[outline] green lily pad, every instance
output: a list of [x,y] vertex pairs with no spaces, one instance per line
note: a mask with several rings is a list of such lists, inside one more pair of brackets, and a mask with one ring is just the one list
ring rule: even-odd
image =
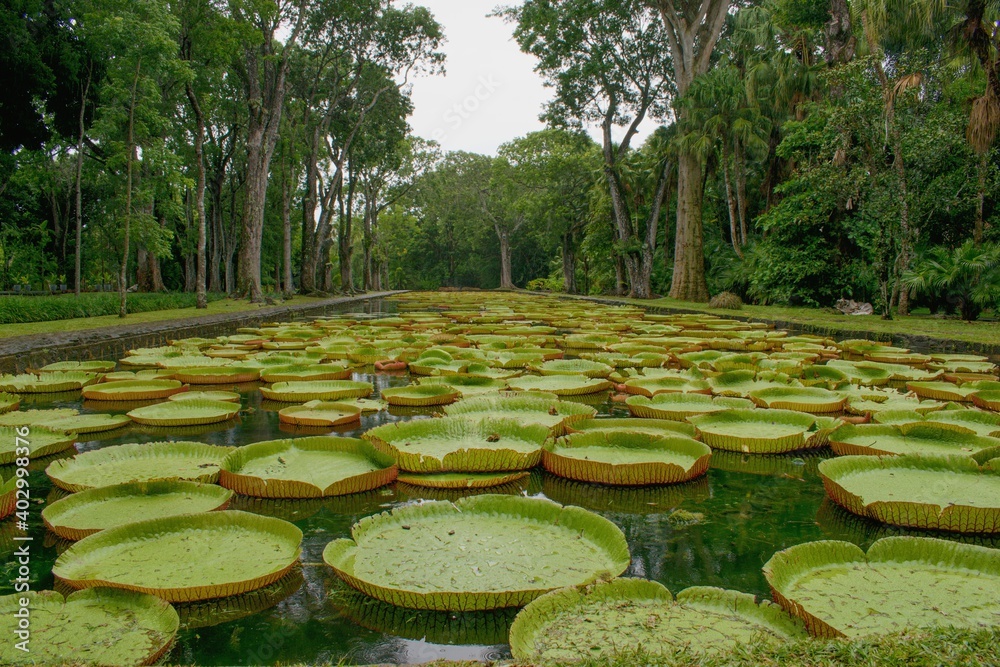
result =
[[395,458],[403,471],[424,473],[439,472],[492,472],[528,470],[540,462],[542,444],[549,435],[549,430],[541,424],[524,424],[511,419],[485,418],[473,418],[462,416],[428,419],[386,424],[367,431],[363,437],[373,443],[377,449]]
[[926,455],[962,455],[971,456],[995,450],[1000,456],[1000,439],[983,437],[925,422],[918,425],[910,425],[905,434],[899,426],[878,424],[844,425],[837,428],[829,437],[831,448],[839,455],[899,455],[903,454]]
[[53,570],[56,581],[74,588],[106,586],[154,594],[170,602],[186,602],[237,595],[266,586],[280,579],[298,562],[303,533],[293,524],[277,519],[236,511],[220,511],[169,517],[131,523],[94,534],[76,543],[57,558]]
[[978,390],[971,395],[972,402],[978,407],[995,412],[1000,412],[1000,391],[992,390]]
[[20,396],[10,393],[4,392],[0,392],[0,414],[18,410],[20,406]]
[[33,427],[38,426],[52,430],[68,433],[86,434],[97,433],[114,430],[130,424],[131,420],[125,415],[117,415],[94,413],[81,414],[44,419],[32,423]]
[[69,540],[79,540],[93,533],[137,521],[225,509],[233,493],[219,486],[183,481],[166,481],[168,482],[133,483],[90,489],[73,494],[47,505],[42,512],[42,517],[47,528],[60,537]]
[[98,381],[98,375],[94,373],[58,371],[46,373],[41,375],[27,374],[0,377],[0,391],[9,392],[34,394],[41,393],[55,393],[79,390]]
[[907,382],[906,386],[908,390],[913,392],[922,398],[945,401],[967,402],[972,400],[970,396],[978,390],[973,387],[960,386],[948,382],[940,381],[933,382]]
[[773,388],[781,388],[789,386],[796,386],[800,383],[783,374],[760,374],[747,370],[739,370],[721,374],[708,380],[713,394],[720,396],[747,398],[752,391]]
[[926,422],[940,425],[944,427],[982,436],[1000,437],[1000,415],[976,410],[941,410],[926,414]]
[[12,514],[16,508],[16,486],[17,478],[14,474],[4,482],[2,475],[0,475],[0,520],[1,520]]
[[614,369],[610,366],[600,362],[583,359],[561,359],[547,361],[537,364],[531,364],[530,369],[542,375],[581,375],[593,378],[607,378]]
[[1000,550],[929,538],[909,537],[890,537],[876,541],[866,553],[854,544],[835,541],[808,542],[776,553],[764,566],[764,574],[778,603],[790,613],[803,619],[812,634],[822,637],[842,637],[853,638],[935,627],[990,628],[1000,625],[1000,600],[994,592],[1000,589]]
[[435,473],[425,474],[401,473],[396,480],[402,483],[422,487],[437,489],[479,489],[496,487],[520,481],[530,474],[526,471],[518,471],[510,473]]
[[239,404],[241,401],[241,395],[234,391],[211,390],[205,391],[189,391],[175,394],[167,398],[168,400],[178,402],[206,400],[217,401],[225,401]]
[[710,465],[711,449],[703,443],[681,436],[666,437],[632,432],[578,432],[545,444],[542,461],[546,470],[558,476],[585,482],[613,485],[636,486],[685,482],[704,474]]
[[65,361],[47,364],[37,371],[41,373],[60,372],[106,373],[114,370],[116,363],[113,361]]
[[422,384],[383,389],[380,396],[391,406],[422,407],[441,405],[452,403],[460,397],[460,391],[456,388],[445,385]]
[[710,385],[705,380],[697,380],[685,377],[667,375],[659,377],[646,377],[631,379],[624,383],[627,393],[651,397],[664,393],[685,393],[710,395],[712,390]]
[[53,462],[45,471],[57,486],[71,492],[82,491],[86,489],[127,483],[184,480],[213,483],[218,479],[222,460],[234,448],[216,446],[193,442],[161,442],[157,443],[119,445],[81,453],[72,458]]
[[1000,533],[1000,469],[981,468],[973,458],[961,456],[895,456],[891,457],[845,456],[821,462],[819,471],[828,495],[833,500],[852,513],[892,525],[913,528],[971,533]]
[[662,393],[649,398],[645,396],[631,396],[625,401],[630,413],[637,417],[648,419],[663,419],[675,421],[686,421],[689,417],[732,409],[754,409],[754,404],[748,399],[687,393]]
[[[54,591],[24,592],[0,597],[0,628],[7,640],[0,645],[0,662],[6,665],[71,664],[104,665],[153,665],[170,647],[179,627],[179,615],[168,603],[152,595],[109,589],[96,588],[73,593],[66,598]],[[15,615],[21,608],[21,598],[26,599],[30,615],[30,650],[26,652],[17,648],[16,634],[18,619]]]
[[437,385],[451,387],[458,391],[463,398],[482,395],[494,394],[506,388],[506,382],[486,376],[470,375],[443,375],[422,377],[418,380],[421,386],[430,386]]
[[84,388],[83,393],[83,398],[88,400],[103,401],[129,401],[163,399],[185,390],[181,381],[170,379],[151,379],[149,380],[139,380],[108,382]]
[[848,397],[841,393],[817,387],[804,387],[800,388],[786,387],[762,389],[749,392],[749,398],[760,407],[775,409],[791,410],[813,414],[822,414],[840,412],[844,410],[847,404]]
[[140,424],[155,426],[181,426],[211,424],[232,419],[239,414],[241,405],[226,401],[202,400],[190,400],[186,401],[168,401],[134,409],[127,413],[129,418]]
[[523,393],[491,395],[464,399],[444,408],[444,413],[449,416],[461,416],[472,418],[514,419],[523,424],[542,424],[552,431],[552,435],[560,435],[568,426],[581,419],[588,419],[596,416],[597,409],[583,404],[567,401],[561,401],[557,395],[538,392],[527,392]]
[[661,583],[639,579],[618,579],[586,587],[561,589],[539,597],[518,614],[511,628],[510,643],[514,659],[527,664],[565,664],[594,659],[612,659],[616,656],[641,651],[645,654],[671,656],[681,647],[696,655],[712,655],[731,650],[738,645],[764,642],[778,644],[808,637],[804,625],[770,602],[757,603],[752,595],[710,587],[693,587],[680,592],[675,599]]
[[345,380],[350,378],[353,371],[345,362],[333,364],[291,365],[285,366],[269,367],[261,371],[260,378],[263,382],[272,383],[280,382],[299,381]]
[[189,367],[179,370],[171,376],[181,382],[193,385],[236,384],[257,381],[260,377],[260,370],[249,365],[227,366]]
[[695,426],[685,422],[676,422],[660,419],[616,418],[599,418],[574,421],[567,429],[568,432],[584,432],[588,431],[609,432],[615,431],[645,433],[664,436],[680,435],[693,438],[696,434]]
[[771,409],[767,410],[730,410],[692,417],[688,420],[694,424],[703,441],[713,448],[738,452],[762,454],[776,454],[822,446],[823,429],[817,424],[817,418],[811,415],[792,411]]
[[25,436],[18,432],[17,427],[9,426],[0,426],[0,465],[12,464],[17,460],[17,448],[28,448],[28,459],[37,459],[49,456],[72,449],[76,440],[76,433],[65,433],[40,427],[31,427],[29,433]]
[[367,382],[342,380],[338,381],[286,382],[275,383],[269,388],[261,386],[260,390],[265,399],[283,402],[305,402],[314,400],[329,401],[336,401],[342,399],[361,398],[368,397],[374,390],[373,385]]
[[301,426],[324,427],[330,427],[359,422],[363,411],[361,407],[347,403],[337,402],[324,402],[316,400],[308,402],[300,406],[285,407],[278,411],[280,422]]
[[323,558],[349,585],[381,601],[408,608],[453,611],[487,610],[523,605],[550,590],[564,586],[584,584],[623,572],[631,561],[622,531],[608,520],[580,508],[562,506],[544,499],[497,495],[477,495],[451,503],[438,501],[406,506],[361,520],[352,529],[352,539],[333,540],[324,550]]
[[508,379],[507,384],[513,391],[534,391],[550,393],[560,396],[568,396],[592,394],[608,390],[612,387],[612,383],[604,378],[591,378],[580,375],[560,375],[526,376]]
[[396,477],[398,469],[392,458],[377,451],[367,441],[351,438],[319,436],[303,438],[260,442],[235,449],[223,460],[219,484],[243,495],[265,498],[310,498],[343,495],[371,490],[391,483]]

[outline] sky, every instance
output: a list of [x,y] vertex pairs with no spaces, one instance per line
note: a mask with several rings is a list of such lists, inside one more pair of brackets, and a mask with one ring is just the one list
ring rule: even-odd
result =
[[[445,150],[461,150],[494,155],[500,145],[510,140],[544,128],[539,118],[553,91],[544,87],[542,77],[534,72],[535,58],[521,52],[513,38],[513,26],[502,19],[487,17],[503,0],[414,0],[414,4],[429,8],[443,28],[447,40],[442,49],[446,55],[446,74],[416,78],[412,90],[414,110],[410,123],[416,135],[437,141]],[[648,121],[634,144],[638,145],[654,127]]]

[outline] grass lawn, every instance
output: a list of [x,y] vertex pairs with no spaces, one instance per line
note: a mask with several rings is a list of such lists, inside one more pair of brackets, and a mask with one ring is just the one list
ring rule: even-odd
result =
[[1000,322],[968,322],[936,316],[918,315],[886,320],[877,315],[867,316],[849,316],[820,309],[746,305],[740,310],[712,309],[701,303],[687,302],[666,298],[651,300],[621,299],[627,302],[642,306],[672,308],[710,313],[722,316],[747,318],[792,323],[834,331],[856,331],[860,333],[868,332],[889,336],[893,334],[923,336],[984,344],[1000,345]]
[[[68,319],[42,322],[0,325],[0,338],[25,335],[33,335],[77,331],[112,326],[191,318],[207,315],[251,311],[271,306],[264,304],[252,304],[245,300],[235,300],[226,298],[208,303],[208,309],[201,310],[191,307],[131,314],[122,319],[114,315],[97,317]],[[277,305],[304,305],[325,300],[320,298],[301,296],[296,295],[289,300],[283,301]]]

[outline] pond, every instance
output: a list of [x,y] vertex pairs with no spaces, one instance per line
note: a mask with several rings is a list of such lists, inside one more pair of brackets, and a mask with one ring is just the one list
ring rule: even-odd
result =
[[[364,493],[320,500],[282,501],[236,497],[230,507],[292,521],[304,534],[300,566],[281,581],[255,594],[182,608],[183,627],[167,660],[171,663],[210,665],[246,665],[275,663],[416,663],[435,659],[490,660],[511,657],[506,634],[517,610],[455,613],[405,610],[375,601],[347,587],[322,560],[323,548],[332,540],[350,536],[351,525],[364,517],[423,499],[457,499],[463,492],[436,491],[397,484]],[[834,454],[827,447],[773,457],[716,451],[707,475],[683,484],[647,487],[612,487],[575,482],[535,469],[528,478],[500,490],[591,509],[616,524],[624,532],[633,559],[625,575],[656,580],[674,592],[695,585],[715,586],[769,597],[770,591],[760,568],[776,551],[809,541],[827,539],[847,540],[866,548],[883,536],[898,534],[933,534],[889,527],[850,514],[827,499],[816,467]],[[330,429],[292,427],[279,421],[277,410],[288,405],[262,400],[258,382],[236,386],[242,398],[243,413],[237,422],[170,429],[134,425],[76,445],[79,451],[166,440],[195,440],[216,445],[239,446],[269,440],[324,433],[354,437],[387,422],[430,418],[441,408],[391,408],[362,416],[360,424]],[[41,468],[29,476],[35,501],[29,533],[33,539],[32,582],[35,590],[53,587],[52,565],[68,544],[47,532],[39,517],[42,504],[66,495],[54,486]],[[93,412],[93,405],[73,393],[27,395],[20,409],[68,407]],[[410,384],[414,380],[407,371],[376,372],[372,366],[357,367],[351,379],[373,383],[376,391]],[[0,523],[1,595],[12,592],[12,521]],[[597,408],[601,417],[629,417],[629,411],[606,391],[577,398]],[[1000,548],[1000,538],[933,535]],[[100,412],[123,413],[136,406],[123,404],[110,411],[101,403]]]

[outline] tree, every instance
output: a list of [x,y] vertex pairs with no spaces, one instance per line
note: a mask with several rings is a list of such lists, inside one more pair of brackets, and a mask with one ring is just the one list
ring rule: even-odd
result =
[[[639,298],[649,298],[651,294],[649,279],[656,220],[649,220],[642,230],[629,208],[622,188],[620,168],[642,123],[647,117],[662,118],[666,114],[665,97],[672,89],[671,68],[667,53],[664,32],[653,12],[639,1],[599,0],[571,0],[565,3],[546,0],[529,0],[519,7],[508,7],[500,13],[516,23],[515,36],[522,50],[540,59],[536,68],[555,91],[555,98],[549,105],[547,117],[558,124],[582,126],[593,123],[600,125],[605,178],[611,201],[611,213],[617,236],[617,251],[621,254],[629,281],[629,295]],[[616,142],[614,132],[623,128],[623,135]]]
[[[712,56],[725,24],[731,4],[730,0],[653,0],[653,4],[660,14],[666,34],[678,100],[683,100],[696,78],[708,71]],[[673,277],[670,293],[671,298],[689,301],[708,301],[709,295],[705,274],[702,217],[704,162],[697,152],[688,147],[680,150],[677,163],[678,195]],[[683,132],[690,124],[689,114],[683,105],[675,105],[675,113]]]

